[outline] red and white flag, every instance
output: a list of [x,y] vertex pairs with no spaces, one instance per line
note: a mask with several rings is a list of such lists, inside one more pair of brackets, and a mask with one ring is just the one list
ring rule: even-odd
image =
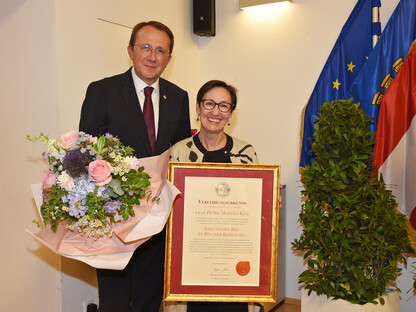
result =
[[376,134],[376,144],[374,150],[375,158],[375,162],[387,185],[392,191],[395,196],[398,203],[398,209],[408,217],[413,228],[416,229],[416,49],[412,49],[409,53],[397,75],[385,93],[381,103],[377,129]]

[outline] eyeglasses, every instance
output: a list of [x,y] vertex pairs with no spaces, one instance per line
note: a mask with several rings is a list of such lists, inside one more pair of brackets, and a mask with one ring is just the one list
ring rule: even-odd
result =
[[202,99],[201,102],[204,108],[208,110],[212,110],[217,105],[220,111],[225,113],[229,111],[230,111],[233,106],[231,103],[225,102],[216,103],[215,101],[208,99]]
[[151,45],[147,44],[140,44],[136,45],[133,45],[139,47],[140,52],[145,54],[149,54],[153,52],[153,49],[156,53],[156,55],[161,56],[163,56],[169,54],[167,51],[162,48],[158,47],[159,48],[153,48]]

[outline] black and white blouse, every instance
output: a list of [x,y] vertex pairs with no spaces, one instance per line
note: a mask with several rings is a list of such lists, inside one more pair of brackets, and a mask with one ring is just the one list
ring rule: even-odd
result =
[[258,163],[257,155],[253,146],[246,142],[234,137],[232,137],[226,134],[227,140],[226,145],[221,149],[214,151],[207,151],[200,142],[198,133],[192,137],[183,140],[175,144],[171,149],[171,153],[170,160],[176,162],[206,162],[229,163],[242,163],[247,164],[254,163]]

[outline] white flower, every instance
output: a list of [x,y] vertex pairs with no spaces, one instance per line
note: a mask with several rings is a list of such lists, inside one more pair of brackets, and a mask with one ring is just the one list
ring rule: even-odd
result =
[[139,159],[135,158],[137,157],[128,156],[123,159],[123,160],[126,167],[129,170],[133,169],[136,170],[138,169],[140,165],[139,163]]
[[58,184],[63,188],[68,191],[71,191],[75,186],[75,184],[73,178],[69,176],[66,172],[67,171],[63,171],[58,177]]
[[48,149],[49,154],[55,158],[58,159],[60,159],[64,157],[66,153],[66,151],[62,149],[57,141],[53,139],[49,139],[46,143],[47,143]]

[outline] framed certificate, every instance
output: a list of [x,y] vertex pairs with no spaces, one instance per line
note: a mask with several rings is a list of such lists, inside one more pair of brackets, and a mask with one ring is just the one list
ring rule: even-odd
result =
[[172,212],[167,225],[167,238],[165,272],[165,301],[211,301],[274,302],[276,298],[276,281],[277,275],[279,194],[280,165],[196,163],[178,163],[170,163],[169,179],[181,192],[174,202]]

